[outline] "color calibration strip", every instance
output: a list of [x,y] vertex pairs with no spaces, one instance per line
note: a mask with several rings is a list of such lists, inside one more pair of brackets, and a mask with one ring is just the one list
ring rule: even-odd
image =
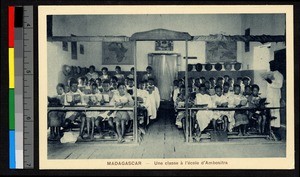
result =
[[34,143],[33,136],[34,131],[33,127],[33,56],[33,7],[31,6],[17,7],[9,6],[9,27],[8,31],[9,37],[9,107],[9,137],[10,169],[14,169],[33,168]]
[[14,97],[15,93],[14,88],[15,88],[14,67],[14,23],[15,11],[15,7],[9,6],[8,9],[8,42],[9,52],[8,50],[9,56],[8,55],[9,63],[9,160],[10,158],[9,165],[10,169],[15,169],[16,167],[16,161],[15,134],[15,101]]

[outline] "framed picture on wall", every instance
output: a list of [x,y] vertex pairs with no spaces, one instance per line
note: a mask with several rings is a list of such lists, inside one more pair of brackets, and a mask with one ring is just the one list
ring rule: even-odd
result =
[[132,42],[103,42],[102,45],[102,64],[105,65],[134,65],[133,52],[134,43]]
[[174,46],[173,41],[161,40],[157,40],[159,41],[155,41],[155,51],[173,51]]
[[209,63],[215,63],[232,62],[236,62],[237,60],[237,42],[235,41],[208,41],[210,42],[206,42],[206,62]]

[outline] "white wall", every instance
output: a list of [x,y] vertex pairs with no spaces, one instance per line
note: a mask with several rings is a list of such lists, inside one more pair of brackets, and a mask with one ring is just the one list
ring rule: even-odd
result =
[[[253,82],[259,85],[263,97],[267,94],[265,93],[267,85],[266,82],[260,77],[261,73],[268,71],[269,67],[268,62],[274,59],[274,51],[283,49],[287,46],[282,42],[274,43],[276,42],[269,43],[271,47],[262,47],[269,51],[262,52],[261,55],[257,54],[254,54],[254,48],[258,48],[264,45],[259,42],[250,42],[250,51],[245,53],[244,47],[244,43],[241,43],[242,50],[240,51],[242,56],[242,62],[244,66],[244,70],[246,68],[250,70],[254,70],[254,80]],[[242,15],[241,18],[242,23],[241,33],[244,34],[244,31],[248,28],[250,28],[250,35],[285,35],[285,14],[264,14],[262,15]],[[265,57],[268,55],[265,53],[269,53],[269,57]]]
[[[136,32],[146,31],[158,28],[163,28],[176,31],[187,32],[192,36],[199,35],[219,34],[234,35],[244,34],[244,30],[250,27],[251,35],[260,35],[264,34],[271,35],[283,35],[285,31],[285,16],[280,14],[274,15],[265,14],[263,15],[238,15],[223,14],[219,15],[103,15],[99,16],[95,15],[89,16],[53,16],[53,36],[69,36],[72,34],[79,36],[94,36],[98,35],[105,36],[117,35],[129,37]],[[96,66],[96,70],[100,70],[105,65],[102,65],[102,43],[98,42],[93,42],[83,43],[85,50],[85,55],[80,55],[78,49],[78,60],[72,60],[70,52],[70,42],[68,52],[62,51],[61,42],[48,42],[48,72],[49,76],[53,77],[53,83],[49,82],[51,88],[55,87],[57,83],[55,79],[63,64],[89,67],[92,64]],[[250,42],[250,52],[244,52],[244,42],[237,42],[237,61],[242,63],[242,70],[256,70],[253,63],[254,59],[253,54],[253,48],[262,44],[255,42]],[[154,49],[155,45],[153,41],[149,42],[137,42],[137,71],[144,71],[148,64],[148,53],[152,53],[159,52]],[[205,63],[205,42],[201,41],[196,41],[192,42],[188,42],[188,56],[197,56],[197,60],[189,60],[189,64]],[[168,53],[181,53],[181,66],[180,70],[184,71],[185,42],[174,41],[174,50]],[[272,43],[270,50],[270,59],[273,59],[273,51],[286,47],[283,43]],[[129,71],[132,65],[121,65],[123,71]],[[106,66],[110,70],[114,70],[115,66]],[[258,72],[255,72],[255,78],[258,78]],[[255,82],[260,80],[255,79]]]

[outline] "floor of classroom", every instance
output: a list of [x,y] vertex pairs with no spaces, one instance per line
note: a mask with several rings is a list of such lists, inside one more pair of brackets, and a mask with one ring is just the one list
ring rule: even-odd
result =
[[156,121],[151,124],[148,129],[146,135],[144,135],[143,140],[140,144],[130,142],[122,144],[119,144],[115,141],[103,141],[83,142],[79,142],[72,144],[48,143],[48,159],[126,159],[131,158],[135,159],[158,158],[243,158],[276,157],[285,157],[286,151],[286,144],[284,139],[280,141],[272,141],[264,139],[234,139],[227,142],[214,142],[192,143],[185,143],[184,138],[183,131],[178,129],[175,125],[173,116],[170,113],[170,109],[161,109],[158,113],[158,117]]

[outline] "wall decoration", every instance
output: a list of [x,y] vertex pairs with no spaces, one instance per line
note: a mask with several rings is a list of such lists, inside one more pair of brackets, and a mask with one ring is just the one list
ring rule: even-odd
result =
[[[245,52],[249,52],[250,50],[250,43],[249,42],[245,42]],[[245,30],[245,36],[250,36],[250,28],[249,28]]]
[[[72,59],[77,60],[77,42],[71,42],[71,57]],[[71,36],[77,36],[72,34],[71,34]]]
[[155,51],[173,51],[173,47],[174,47],[173,41],[161,40],[163,41],[158,40],[160,41],[155,41]]
[[84,54],[84,48],[83,44],[80,44],[80,54]]
[[62,43],[62,47],[63,51],[68,51],[68,42],[64,41]]
[[221,62],[219,63],[228,62],[235,62],[237,59],[237,42],[235,41],[226,42],[224,41],[208,41],[210,42],[206,42],[206,62],[213,63],[214,63]]
[[102,62],[103,65],[132,65],[134,64],[133,51],[134,43],[132,42],[103,42],[102,45],[102,54],[103,52],[102,59],[103,59]]

